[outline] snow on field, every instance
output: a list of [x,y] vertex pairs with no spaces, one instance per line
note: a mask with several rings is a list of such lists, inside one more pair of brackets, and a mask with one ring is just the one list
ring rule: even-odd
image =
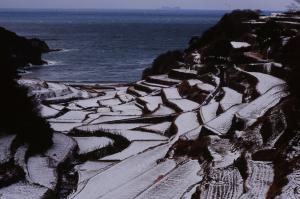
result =
[[50,125],[53,130],[59,132],[67,133],[71,130],[76,127],[81,126],[81,124],[79,123],[68,123],[54,122],[50,122]]
[[90,112],[80,111],[70,111],[68,112],[63,115],[59,117],[54,119],[51,119],[48,121],[53,122],[69,122],[71,123],[82,122]]
[[104,98],[102,97],[95,97],[97,98],[92,98],[88,99],[75,101],[74,103],[79,106],[83,108],[88,108],[97,107],[99,106],[98,101],[99,100]]
[[107,199],[125,199],[134,198],[154,184],[158,182],[176,167],[176,162],[173,160],[167,160],[163,162],[162,162],[155,166],[136,178],[121,186],[111,192],[110,192],[102,197],[100,198]]
[[193,187],[189,187],[189,189],[184,193],[180,199],[192,199],[193,194],[197,191],[197,186],[198,188],[199,184],[195,184]]
[[135,141],[131,143],[127,148],[120,152],[103,158],[100,160],[110,160],[108,161],[117,160],[123,160],[131,156],[132,156],[136,155],[148,149],[159,145],[163,143],[165,143],[165,141]]
[[87,98],[91,97],[89,93],[83,90],[79,90],[72,87],[67,87],[68,91],[69,92],[67,92],[60,90],[59,91],[59,87],[66,87],[66,85],[60,84],[54,84],[57,88],[54,89],[56,90],[51,90],[51,88],[47,88],[46,91],[48,92],[41,93],[37,93],[38,98],[42,100],[44,100],[50,103],[60,103],[72,100],[73,99],[83,98]]
[[142,127],[140,128],[143,130],[156,133],[163,135],[165,135],[165,134],[168,130],[170,127],[172,123],[170,122],[162,122],[164,123],[153,124],[148,126]]
[[88,125],[76,128],[79,130],[90,132],[97,131],[101,131],[120,130],[127,130],[136,128],[144,126],[149,125],[149,123],[118,123],[111,125],[113,124],[107,124],[103,123],[103,124],[92,125]]
[[152,76],[148,77],[148,79],[149,81],[157,83],[158,81],[160,84],[171,85],[178,84],[182,82],[179,80],[172,79],[167,76],[169,75],[155,75],[157,76]]
[[111,112],[111,109],[107,107],[101,107],[97,109],[97,112],[100,113],[106,113]]
[[179,93],[177,88],[172,87],[170,88],[164,88],[162,91],[162,95],[163,93],[164,98],[168,100],[169,99],[180,99],[182,98]]
[[78,184],[86,182],[87,180],[104,171],[114,165],[117,162],[112,162],[94,161],[86,161],[85,163],[75,166],[75,170],[79,173],[79,177]]
[[113,144],[113,140],[109,139],[111,138],[101,137],[73,137],[77,143],[79,148],[79,150],[78,154],[80,155],[84,154],[100,149],[108,146],[111,144]]
[[196,79],[188,79],[190,80],[186,80],[186,82],[190,88],[198,84],[202,84],[204,83],[200,80]]
[[172,71],[177,72],[179,74],[185,75],[183,74],[192,75],[196,75],[199,73],[195,70],[193,70],[184,68],[181,68],[177,69],[172,69]]
[[87,115],[83,122],[84,124],[88,124],[94,120],[98,118],[102,115],[104,114],[101,113],[91,113]]
[[201,106],[197,103],[193,101],[186,99],[171,99],[167,101],[171,104],[173,105],[171,106],[177,107],[175,108],[179,110],[177,111],[186,112],[191,111],[196,109],[200,107]]
[[5,163],[9,161],[12,156],[11,155],[11,149],[10,151],[12,143],[14,140],[16,136],[17,135],[3,135],[1,136],[0,137],[0,165]]
[[195,87],[196,87],[198,91],[202,92],[209,93],[213,92],[215,89],[215,87],[213,85],[205,83],[198,83],[200,84],[196,84]]
[[224,135],[228,132],[231,127],[234,116],[236,112],[240,110],[247,105],[245,104],[239,104],[241,105],[236,105],[232,107],[225,112],[221,114],[217,117],[204,125],[205,129],[209,131],[214,134],[220,135]]
[[134,104],[136,103],[128,103],[126,104],[118,105],[110,107],[112,108],[110,109],[114,112],[121,111],[125,112],[131,110],[142,110],[136,105]]
[[66,106],[67,109],[73,111],[81,111],[82,109],[83,108],[79,106],[75,103],[72,102],[67,105],[69,106]]
[[225,111],[227,110],[234,105],[241,104],[243,99],[243,95],[232,89],[228,87],[222,87],[222,89],[225,93],[224,96],[220,102],[220,105],[223,111]]
[[27,164],[28,176],[30,180],[33,184],[37,184],[48,188],[51,190],[55,190],[55,188],[58,182],[58,177],[56,172],[56,168],[54,168],[50,167],[50,159],[47,157],[37,156],[33,156],[28,158]]
[[249,43],[245,42],[239,42],[234,41],[230,42],[232,47],[236,49],[242,48],[246,48],[251,46]]
[[[140,110],[134,109],[130,109],[132,110],[122,111],[110,112],[101,114],[99,118],[100,119],[107,116],[112,116],[116,117],[120,116],[127,117],[135,116],[136,117],[140,116],[144,113]],[[129,119],[131,118],[127,118]]]
[[41,116],[45,118],[55,117],[59,112],[58,110],[54,109],[44,105],[41,105]]
[[66,106],[55,104],[51,104],[50,107],[59,111],[63,110],[65,107]]
[[55,161],[51,163],[56,166],[61,163],[62,163],[68,159],[76,147],[76,142],[71,138],[63,134],[59,133],[54,133],[53,136],[52,141],[53,139],[53,144],[50,149],[48,149],[45,153],[45,155],[51,158],[51,159]]
[[98,124],[107,122],[116,121],[121,120],[119,121],[123,120],[135,118],[137,118],[137,116],[133,115],[135,116],[128,116],[116,115],[114,116],[101,116],[97,119],[91,122],[90,124]]
[[145,131],[129,130],[123,129],[121,130],[114,130],[110,131],[110,133],[120,135],[124,137],[131,142],[134,141],[164,141],[168,140],[168,138],[162,135],[159,135],[155,133],[143,132]]
[[148,95],[148,93],[143,91],[138,90],[136,89],[132,86],[133,87],[128,87],[127,93],[128,92],[130,94],[132,94],[139,97]]
[[135,99],[134,98],[132,95],[126,93],[124,94],[117,94],[117,98],[120,98],[118,99],[124,103],[127,103]]
[[143,101],[145,103],[161,104],[163,103],[161,97],[159,96],[146,96],[144,97],[140,97],[139,100]]
[[178,116],[174,122],[175,125],[177,129],[176,135],[173,142],[175,141],[181,136],[199,127],[200,125],[198,121],[197,114],[193,112],[186,112],[188,113],[184,113]]
[[212,103],[202,106],[201,106],[199,111],[201,119],[204,124],[213,119],[217,116],[217,111],[219,106],[219,102],[212,102]]
[[142,103],[148,111],[152,112],[158,108],[159,104],[162,104],[163,103],[161,97],[159,96],[144,96],[146,97],[141,97],[137,100]]
[[84,188],[79,192],[71,196],[70,198],[79,199],[85,198],[94,199],[103,197],[106,194],[125,184],[148,171],[157,165],[156,161],[164,157],[166,154],[170,146],[169,144],[166,144],[147,151],[143,153],[131,157],[111,167],[105,171],[95,176],[89,180]]
[[27,161],[26,156],[29,146],[28,144],[24,144],[17,148],[17,149],[14,155],[14,159],[15,165],[16,165],[22,168],[26,176],[28,176],[28,174],[26,162]]
[[198,127],[184,134],[183,137],[187,139],[188,140],[195,140],[199,138],[199,135],[201,131],[202,127],[203,126],[198,126]]
[[160,180],[157,181],[154,185],[150,187],[139,195],[136,199],[170,199],[181,198],[187,190],[195,184],[201,181],[202,180],[202,176],[197,175],[201,168],[197,160],[189,160],[184,163],[181,164],[175,169],[169,173]]
[[172,109],[164,105],[160,104],[158,108],[155,112],[151,113],[151,115],[155,116],[170,115],[176,113],[175,110]]
[[252,75],[258,79],[258,84],[256,86],[257,91],[261,94],[263,94],[267,92],[267,91],[273,87],[278,85],[285,84],[285,80],[284,82],[283,80],[267,74],[256,72],[247,72]]
[[115,98],[111,99],[103,100],[99,101],[99,104],[102,106],[108,106],[106,107],[118,105],[122,103],[118,98]]
[[48,189],[44,187],[23,182],[20,182],[16,183],[6,187],[0,189],[0,198],[3,199],[40,199],[45,197],[48,191]]
[[282,98],[286,97],[289,93],[286,91],[286,87],[281,85],[274,87],[268,91],[263,95],[259,97],[240,110],[236,113],[236,116],[239,121],[243,121],[245,126],[247,126],[253,124],[258,118],[262,116],[271,108],[278,104]]
[[139,81],[135,83],[135,85],[136,87],[141,89],[142,90],[149,91],[147,92],[152,92],[163,89],[160,87],[152,86],[145,84],[143,84],[144,80],[140,81]]
[[166,88],[170,86],[162,84],[147,82],[149,81],[144,81],[143,84],[145,85],[157,87],[162,88]]

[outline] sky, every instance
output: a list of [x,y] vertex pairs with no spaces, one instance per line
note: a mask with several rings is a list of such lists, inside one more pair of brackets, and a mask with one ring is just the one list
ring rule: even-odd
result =
[[179,7],[183,9],[204,9],[221,10],[242,9],[247,8],[251,9],[274,10],[285,10],[288,4],[289,4],[294,0],[0,0],[0,8],[50,8],[73,9],[138,9],[158,9],[164,7]]

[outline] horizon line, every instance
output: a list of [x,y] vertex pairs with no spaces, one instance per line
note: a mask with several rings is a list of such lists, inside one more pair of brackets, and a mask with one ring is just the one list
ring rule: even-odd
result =
[[288,11],[284,9],[282,10],[277,10],[257,9],[242,8],[230,9],[214,9],[206,8],[208,9],[184,8],[171,8],[173,7],[167,8],[1,8],[0,6],[0,10],[53,10],[53,11],[57,10],[57,11],[61,10],[70,11],[74,10],[78,11],[82,10],[91,11],[116,10],[122,10],[127,11],[125,10],[132,11],[144,11],[142,10],[147,11],[224,11],[243,10],[257,10],[270,12],[283,11]]

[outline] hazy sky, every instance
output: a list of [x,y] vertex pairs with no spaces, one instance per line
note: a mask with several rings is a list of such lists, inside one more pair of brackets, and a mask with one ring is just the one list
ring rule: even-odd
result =
[[281,10],[286,9],[286,6],[293,0],[0,0],[0,8],[82,8],[105,9],[113,8],[130,9],[155,9],[160,8],[164,6],[169,7],[180,7],[183,9],[227,9],[247,8],[256,9]]

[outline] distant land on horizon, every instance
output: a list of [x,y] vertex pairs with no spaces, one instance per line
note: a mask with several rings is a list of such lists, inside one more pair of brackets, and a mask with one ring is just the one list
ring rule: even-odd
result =
[[[169,12],[175,11],[173,12],[180,11],[178,12],[187,11],[200,11],[198,12],[205,11],[215,11],[230,12],[234,10],[245,10],[243,9],[195,9],[187,9],[179,7],[163,7],[159,8],[152,9],[140,8],[92,8],[0,8],[0,11],[171,11]],[[280,12],[285,11],[288,9],[276,10],[256,9],[252,9],[255,10],[260,10],[264,12]]]

